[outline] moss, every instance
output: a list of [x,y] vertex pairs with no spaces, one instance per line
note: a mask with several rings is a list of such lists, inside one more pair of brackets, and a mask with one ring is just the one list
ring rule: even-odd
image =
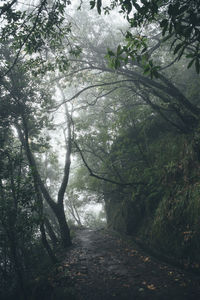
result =
[[122,203],[120,202],[114,202],[114,201],[106,204],[107,217],[108,221],[108,227],[109,227],[120,232],[125,233],[126,231],[126,215],[125,210]]
[[189,186],[186,188],[179,187],[173,194],[173,196],[169,197],[169,192],[161,201],[155,213],[152,225],[149,230],[149,238],[150,242],[154,247],[167,254],[183,260],[186,259],[192,261],[200,260],[200,243],[199,239],[200,223],[199,217],[200,209],[199,190],[199,186]]
[[153,189],[149,191],[149,195],[147,194],[149,187],[145,189],[141,189],[136,193],[130,193],[129,196],[121,194],[117,201],[110,196],[105,209],[109,211],[108,222],[111,228],[123,233],[127,233],[138,237],[151,247],[164,254],[170,257],[175,258],[179,261],[199,262],[200,258],[200,208],[200,183],[192,183],[182,184],[182,182],[177,183],[173,181],[171,185],[167,184]]
[[[194,144],[195,142],[192,134],[185,135],[169,134],[155,136],[152,141],[147,139],[148,145],[148,161],[152,163],[142,168],[140,164],[136,165],[135,172],[131,173],[134,180],[138,179],[146,184],[137,185],[123,191],[116,190],[109,193],[105,198],[108,223],[110,227],[120,232],[127,233],[133,236],[138,237],[152,248],[179,261],[189,261],[194,263],[200,261],[200,185],[199,180],[200,176],[200,166]],[[131,166],[131,156],[129,162]],[[131,149],[134,153],[135,148]]]

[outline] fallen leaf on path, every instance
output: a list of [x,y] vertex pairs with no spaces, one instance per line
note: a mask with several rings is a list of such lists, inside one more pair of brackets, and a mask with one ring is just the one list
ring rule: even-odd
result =
[[156,290],[156,286],[155,288],[154,284],[149,284],[151,285],[147,285],[147,288],[151,290]]
[[143,261],[145,262],[149,262],[150,261],[150,257],[145,257]]
[[134,256],[134,255],[138,254],[138,251],[134,250],[131,250],[131,252],[130,256]]
[[168,271],[168,275],[171,275],[172,277],[173,273],[171,270],[169,273]]

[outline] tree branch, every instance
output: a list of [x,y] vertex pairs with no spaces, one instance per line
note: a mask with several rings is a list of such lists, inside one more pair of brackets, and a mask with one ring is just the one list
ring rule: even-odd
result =
[[93,84],[95,85],[88,86],[84,88],[80,91],[75,94],[74,96],[69,99],[64,100],[60,103],[57,105],[53,107],[53,109],[57,109],[64,104],[73,100],[79,96],[81,94],[87,90],[97,87],[101,87],[111,85],[120,83],[125,82],[129,82],[134,80],[130,80],[128,79],[126,80],[121,80],[113,82],[105,83]]
[[74,143],[76,147],[79,152],[83,162],[86,168],[88,169],[90,176],[94,177],[100,180],[101,180],[117,185],[125,187],[139,185],[144,185],[147,183],[142,182],[126,183],[117,182],[117,181],[109,179],[106,178],[98,175],[93,172],[92,169],[91,169],[86,161],[82,151],[76,142],[74,140]]

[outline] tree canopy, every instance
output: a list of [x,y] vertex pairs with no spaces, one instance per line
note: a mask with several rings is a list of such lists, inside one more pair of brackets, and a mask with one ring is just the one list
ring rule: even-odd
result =
[[[1,23],[0,32],[0,171],[0,273],[1,277],[0,294],[8,298],[16,293],[19,299],[28,299],[27,291],[43,267],[47,271],[47,265],[58,262],[62,251],[71,245],[70,227],[74,229],[74,224],[97,227],[104,224],[104,212],[90,213],[87,207],[97,203],[104,207],[109,227],[141,239],[161,252],[166,252],[177,259],[181,256],[182,264],[190,259],[195,266],[199,258],[199,180],[200,145],[199,64],[200,57],[199,48],[200,35],[199,30],[199,1],[161,1],[157,0],[145,1],[116,0],[112,1],[79,1],[76,6],[67,0],[39,0],[22,2],[11,0],[1,1],[0,12]],[[14,278],[12,287],[7,286],[9,278]],[[44,258],[44,265],[40,267],[40,262]]]
[[[130,28],[134,28],[138,29],[137,34],[133,34],[128,30],[126,35],[127,41],[127,45],[122,48],[118,48],[117,53],[118,56],[124,53],[128,56],[136,59],[138,50],[148,54],[148,43],[146,39],[145,30],[150,25],[160,29],[160,42],[165,43],[169,40],[171,49],[176,60],[180,60],[185,55],[189,61],[187,68],[190,68],[195,62],[196,73],[200,72],[199,52],[200,42],[200,32],[199,27],[200,23],[199,14],[199,1],[179,1],[175,0],[165,1],[156,0],[148,1],[144,0],[144,1],[121,0],[111,1],[109,5],[103,6],[103,0],[98,0],[96,1],[90,1],[91,8],[97,7],[99,15],[103,9],[105,14],[117,7],[127,20],[130,25]],[[148,68],[152,67],[150,62]]]

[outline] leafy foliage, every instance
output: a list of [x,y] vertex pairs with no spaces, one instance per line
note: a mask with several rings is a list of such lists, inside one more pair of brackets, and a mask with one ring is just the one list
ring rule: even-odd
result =
[[[128,0],[110,1],[110,5],[103,7],[102,0],[90,1],[91,10],[97,7],[98,14],[109,13],[117,7],[128,22],[129,29],[119,34],[112,24],[108,25],[97,16],[87,11],[87,15],[74,15],[74,23],[66,13],[70,0],[41,1],[20,10],[16,0],[2,4],[0,15],[2,23],[0,30],[0,81],[1,85],[0,116],[0,237],[0,252],[1,294],[7,287],[10,294],[16,292],[19,299],[27,299],[25,279],[33,279],[40,268],[38,261],[45,257],[41,244],[40,237],[51,258],[55,256],[50,246],[57,248],[60,236],[65,246],[71,243],[64,211],[64,200],[67,213],[81,226],[87,203],[104,202],[108,225],[116,230],[138,236],[157,249],[183,260],[199,260],[199,164],[200,160],[199,125],[199,48],[199,1],[132,1]],[[51,135],[54,128],[53,118],[62,123],[61,127],[65,134],[66,161],[63,173],[56,150],[63,153],[61,142],[51,151]],[[104,224],[105,215],[89,213],[85,215],[85,224],[94,227]],[[35,292],[43,286],[47,290],[53,289],[46,277],[37,284]],[[66,120],[60,118],[61,106],[65,104]],[[70,174],[71,152],[73,156],[74,168]],[[11,277],[15,280],[9,289],[7,281]]]
[[[195,63],[196,72],[199,74],[200,70],[199,49],[200,34],[199,27],[200,22],[199,17],[199,1],[154,1],[156,0],[148,1],[133,1],[129,0],[121,1],[111,1],[110,6],[103,7],[105,13],[108,13],[116,7],[120,7],[122,13],[129,23],[131,28],[136,28],[141,29],[151,24],[156,27],[160,27],[163,37],[162,42],[164,43],[170,38],[171,48],[177,60],[180,60],[184,53],[189,60],[188,67],[189,68]],[[144,40],[146,37],[141,33],[138,40],[138,33],[134,35],[129,30],[127,34],[131,40],[133,51],[130,47],[130,40],[120,53],[126,53],[125,63],[129,57],[136,59],[139,54],[138,51],[143,47],[142,53],[148,53],[148,47],[146,43],[144,45]],[[91,8],[97,7],[98,12],[101,13],[102,1],[90,1]],[[124,60],[123,56],[118,59],[118,50],[117,52],[114,67],[117,68],[120,66],[120,60]],[[151,73],[151,77],[157,75],[157,72]],[[150,69],[152,62],[149,61],[147,69],[148,67]]]
[[[33,274],[31,274],[35,268],[34,264],[38,264],[38,260],[39,256],[44,254],[40,247],[38,247],[38,239],[37,234],[39,229],[40,219],[40,215],[37,200],[35,196],[31,172],[25,160],[19,144],[8,128],[4,129],[1,138],[1,159],[0,188],[0,211],[1,219],[0,226],[1,244],[0,242],[1,280],[0,293],[3,298],[6,298],[15,293],[20,297],[24,298],[25,288],[25,283],[32,279]],[[32,255],[34,251],[37,253],[38,257]],[[11,281],[13,284],[9,285]]]

